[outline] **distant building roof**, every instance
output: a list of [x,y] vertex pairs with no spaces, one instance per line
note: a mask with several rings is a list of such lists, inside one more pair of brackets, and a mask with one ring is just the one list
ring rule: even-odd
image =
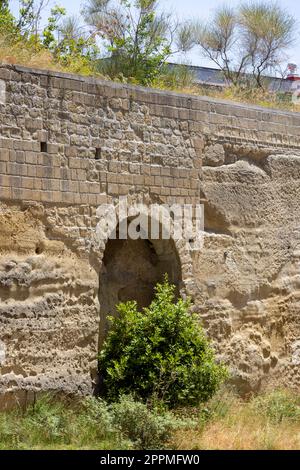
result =
[[[187,65],[187,66],[195,76],[195,82],[200,85],[206,85],[218,87],[223,87],[227,86],[225,78],[221,70],[216,68],[197,66]],[[265,77],[269,84],[269,90],[276,92],[293,93],[297,88],[300,89],[300,77],[295,74],[287,76],[287,78],[269,77]],[[170,63],[169,65],[172,67],[176,66],[176,64]]]

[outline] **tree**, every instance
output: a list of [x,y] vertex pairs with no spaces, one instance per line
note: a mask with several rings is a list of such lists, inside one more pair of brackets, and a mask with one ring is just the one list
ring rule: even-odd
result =
[[48,22],[42,33],[43,39],[43,44],[53,55],[55,59],[64,65],[69,67],[75,64],[83,71],[85,66],[90,70],[92,63],[96,58],[98,54],[98,48],[93,37],[88,37],[82,28],[75,16],[66,17],[66,10],[62,7],[56,6],[51,9],[51,14],[48,20]]
[[181,51],[184,47],[180,40],[175,41],[176,34],[179,29],[179,24],[173,20],[171,15],[160,11],[156,0],[88,0],[83,11],[85,20],[91,29],[91,33],[102,40],[106,44],[110,59],[102,61],[102,68],[113,78],[120,75],[146,85],[151,84],[170,55],[178,51],[172,51],[172,44],[176,43]]
[[0,33],[4,35],[13,42],[19,41],[22,39],[25,41],[29,39],[38,46],[40,42],[40,22],[43,9],[47,6],[50,0],[19,0],[19,7],[18,18],[14,17],[9,8],[9,1],[5,0],[0,0]]
[[200,48],[203,55],[213,61],[222,71],[228,82],[236,85],[246,78],[246,73],[250,74],[258,87],[263,87],[263,76],[268,72],[277,70],[286,58],[286,50],[293,44],[295,28],[295,19],[276,3],[264,1],[241,3],[235,10],[227,5],[216,10],[212,19],[208,24],[194,23],[194,41]]
[[250,4],[242,4],[240,11],[240,22],[241,28],[244,33],[243,44],[246,51],[250,59],[250,68],[258,86],[262,87],[262,77],[267,71],[274,70],[279,67],[286,58],[286,51],[292,44],[294,39],[295,23],[295,19],[278,5],[262,2]]
[[15,37],[17,30],[15,20],[9,9],[9,1],[7,0],[0,0],[0,35],[6,36],[6,39],[10,40],[11,38]]
[[19,18],[18,19],[17,26],[23,34],[26,33],[30,36],[34,37],[36,42],[39,40],[40,26],[42,12],[49,4],[50,0],[20,0]]
[[99,358],[99,369],[103,382],[103,395],[110,400],[114,401],[122,394],[132,393],[145,400],[154,398],[162,400],[170,406],[183,405],[194,405],[207,400],[214,394],[227,375],[225,367],[216,363],[213,351],[196,316],[189,313],[190,302],[182,299],[175,301],[174,288],[166,279],[163,283],[156,286],[156,295],[150,306],[138,312],[136,301],[118,305],[119,316],[111,319],[111,327]]

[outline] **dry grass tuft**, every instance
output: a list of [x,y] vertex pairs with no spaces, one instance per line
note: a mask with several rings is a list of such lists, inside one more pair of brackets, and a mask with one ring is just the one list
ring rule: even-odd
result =
[[[243,90],[232,87],[225,89],[219,89],[211,87],[204,87],[197,86],[181,87],[179,86],[171,89],[174,91],[191,95],[209,97],[233,102],[258,106],[270,109],[279,109],[283,111],[296,112],[300,112],[300,104],[294,104],[288,95],[279,95],[274,93],[270,93],[265,90],[259,90],[255,89]],[[163,87],[164,90],[169,88]]]
[[79,58],[75,58],[67,65],[63,65],[56,60],[50,52],[40,46],[36,47],[33,44],[20,41],[16,43],[12,43],[6,38],[0,35],[0,64],[14,64],[23,65],[27,67],[57,71],[61,72],[74,73],[82,75],[92,75],[98,77],[102,77],[102,75],[95,72],[90,64]]
[[56,71],[64,70],[59,65],[55,63],[51,55],[48,51],[44,50],[36,50],[32,47],[29,47],[21,43],[19,43],[12,45],[3,36],[0,40],[0,62],[7,64],[17,64],[35,68],[47,69],[58,70]]
[[[237,398],[228,400],[226,396],[224,400],[224,405],[227,409],[223,415],[213,411],[206,423],[200,423],[196,430],[191,429],[176,432],[171,444],[173,448],[179,449],[220,450],[300,450],[300,397],[289,392],[283,391],[277,391],[252,399],[248,402],[243,402]],[[214,399],[209,406],[213,406]],[[218,409],[222,411],[222,406]]]

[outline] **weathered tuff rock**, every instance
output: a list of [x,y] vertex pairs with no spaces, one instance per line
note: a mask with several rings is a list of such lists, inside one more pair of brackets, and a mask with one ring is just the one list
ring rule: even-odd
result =
[[220,166],[224,164],[225,160],[225,151],[223,145],[219,144],[214,144],[216,145],[210,145],[206,150],[203,156],[203,162],[202,160],[203,165],[212,166]]
[[0,313],[1,335],[0,356],[1,366],[0,389],[17,390],[61,389],[67,392],[76,392],[89,393],[92,388],[92,382],[96,377],[91,376],[91,371],[96,371],[97,334],[94,325],[99,321],[98,288],[98,276],[88,263],[80,259],[63,241],[49,240],[45,237],[45,228],[37,213],[34,217],[29,211],[13,206],[2,205],[0,215],[1,232],[0,237]]
[[[205,99],[147,90],[79,77],[25,69],[16,67],[0,67],[0,405],[8,406],[15,399],[30,400],[35,392],[42,390],[59,390],[68,393],[90,394],[97,386],[97,355],[107,329],[106,316],[117,301],[135,297],[142,306],[150,302],[155,283],[166,271],[181,293],[193,297],[194,306],[215,346],[218,356],[227,362],[232,372],[232,380],[244,394],[270,386],[284,385],[300,389],[300,188],[300,116]],[[118,207],[119,197],[126,195],[132,203],[157,204],[205,204],[204,247],[197,251],[190,251],[184,242],[169,240],[108,240],[106,217],[110,210],[103,203]]]

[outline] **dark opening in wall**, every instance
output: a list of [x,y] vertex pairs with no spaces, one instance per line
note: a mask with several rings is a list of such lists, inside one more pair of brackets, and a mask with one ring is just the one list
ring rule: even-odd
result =
[[95,159],[97,160],[101,159],[101,148],[96,148],[95,151]]
[[42,243],[38,243],[36,246],[35,253],[38,255],[43,253],[44,249],[44,247]]
[[42,152],[46,153],[47,151],[47,142],[40,142],[40,144],[41,152]]
[[109,239],[106,245],[100,275],[99,291],[100,313],[99,349],[101,349],[107,333],[108,329],[107,315],[117,315],[116,307],[117,303],[136,300],[139,308],[147,307],[153,299],[155,285],[163,280],[165,273],[167,273],[170,281],[176,286],[176,295],[179,295],[179,291],[181,286],[181,267],[180,262],[175,244],[173,240],[156,240],[142,239],[134,240],[130,238],[126,240],[120,239]]

